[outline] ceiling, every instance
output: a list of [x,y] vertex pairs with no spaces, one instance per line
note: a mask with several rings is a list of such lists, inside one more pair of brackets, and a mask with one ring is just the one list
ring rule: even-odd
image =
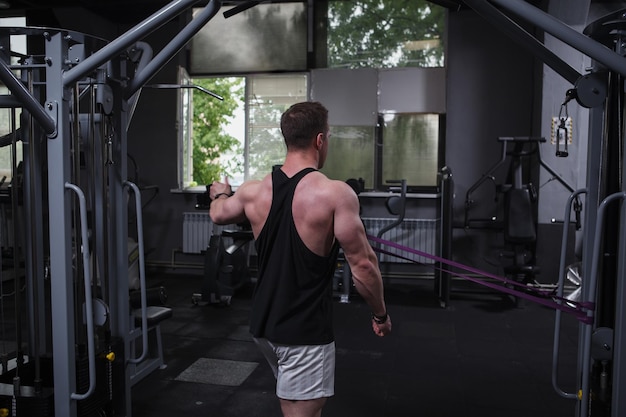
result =
[[[26,10],[48,10],[53,8],[82,6],[93,10],[110,11],[115,11],[119,14],[123,9],[125,13],[131,12],[136,13],[142,10],[154,11],[171,1],[169,0],[0,0],[0,10],[19,12]],[[452,9],[457,9],[463,5],[463,0],[431,0],[433,2]],[[265,0],[259,1],[237,0],[222,1],[223,4],[234,4],[289,1],[290,0]],[[206,4],[207,0],[203,0],[201,3]]]
[[[12,14],[24,14],[24,12],[35,13],[46,13],[53,9],[72,7],[83,7],[92,11],[95,13],[109,17],[117,16],[121,18],[133,20],[141,19],[150,15],[169,2],[169,0],[0,0],[0,11],[3,15]],[[9,5],[3,7],[3,3]]]
[[[114,21],[139,21],[147,17],[172,0],[0,0],[0,15],[24,15],[24,11],[35,13],[46,13],[53,9],[68,7],[83,7]],[[435,3],[453,10],[467,9],[463,0],[429,0]],[[259,1],[239,0],[226,0],[221,2],[225,5],[241,5],[246,3],[255,4],[262,2],[278,2],[290,0],[263,0]],[[604,0],[590,0],[590,3],[605,4],[624,4],[626,1]],[[550,0],[524,0],[534,5],[539,6],[548,2]],[[198,1],[199,5],[206,4],[207,0]]]
[[[0,16],[22,16],[26,13],[33,14],[50,13],[52,9],[81,7],[89,10],[97,14],[110,19],[114,22],[138,22],[149,16],[173,0],[0,0]],[[260,1],[238,0],[223,0],[221,5],[239,5],[247,3],[260,3]],[[209,0],[202,0],[197,2],[197,6],[202,6],[207,4]],[[264,0],[276,2],[288,0]]]

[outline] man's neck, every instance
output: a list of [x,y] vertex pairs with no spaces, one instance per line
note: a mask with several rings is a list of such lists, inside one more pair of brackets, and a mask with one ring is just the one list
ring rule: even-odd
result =
[[307,168],[311,168],[318,169],[318,161],[317,157],[309,153],[303,152],[288,152],[284,162],[281,168],[286,175],[290,177],[303,169]]

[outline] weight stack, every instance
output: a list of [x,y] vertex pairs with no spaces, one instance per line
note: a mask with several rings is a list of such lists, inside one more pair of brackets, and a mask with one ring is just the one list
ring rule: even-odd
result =
[[13,381],[17,374],[17,370],[15,368],[7,372],[0,376],[0,407],[9,410],[9,417],[16,417],[26,416],[31,417],[45,417],[54,415],[54,392],[52,388],[52,362],[51,358],[43,357],[40,360],[40,368],[41,388],[40,392],[35,392],[34,384],[35,376],[35,365],[34,361],[22,364],[19,371],[20,380],[19,387],[19,391],[16,395]]
[[[118,359],[112,361],[107,359],[106,355],[113,351],[116,358],[124,358],[123,353],[120,355],[113,346],[109,346],[104,352],[96,353],[96,360],[95,364],[96,372],[96,384],[94,392],[86,399],[77,401],[77,413],[79,417],[89,417],[112,416],[113,380],[114,364]],[[77,377],[77,393],[81,394],[86,392],[89,387],[89,366],[87,354],[84,352],[79,352],[76,369]]]
[[48,417],[54,415],[53,392],[52,388],[42,388],[41,392],[35,393],[34,387],[30,386],[20,386],[20,393],[16,396],[13,395],[14,388],[12,384],[0,383],[0,408],[5,408],[9,410],[9,417],[23,416],[34,417]]

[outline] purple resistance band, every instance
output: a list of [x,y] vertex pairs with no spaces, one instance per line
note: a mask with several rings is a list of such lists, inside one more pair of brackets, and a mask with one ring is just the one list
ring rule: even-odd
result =
[[[438,267],[434,267],[439,270],[484,286],[555,309],[574,315],[580,321],[587,324],[592,323],[594,317],[587,314],[587,310],[593,310],[595,307],[594,303],[582,302],[584,303],[574,302],[554,295],[550,292],[527,286],[521,283],[502,277],[456,262],[401,245],[394,242],[367,235],[369,240],[380,244],[423,257],[488,278],[519,287],[523,287],[525,291],[522,291],[496,284]],[[407,257],[377,247],[373,247],[375,251],[388,255],[397,257],[415,263],[421,263]],[[560,302],[553,301],[555,299],[575,305],[575,307],[571,307]],[[533,291],[536,295],[528,294]]]

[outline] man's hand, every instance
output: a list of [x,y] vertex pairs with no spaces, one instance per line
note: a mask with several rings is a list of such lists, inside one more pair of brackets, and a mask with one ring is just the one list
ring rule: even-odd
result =
[[390,333],[391,333],[392,327],[391,318],[388,314],[385,323],[379,323],[375,320],[372,317],[372,328],[374,332],[377,336],[382,337]]
[[229,196],[233,195],[232,188],[228,181],[228,177],[224,177],[224,183],[219,182],[215,180],[210,187],[209,192],[210,199],[213,200],[222,196],[222,195]]

